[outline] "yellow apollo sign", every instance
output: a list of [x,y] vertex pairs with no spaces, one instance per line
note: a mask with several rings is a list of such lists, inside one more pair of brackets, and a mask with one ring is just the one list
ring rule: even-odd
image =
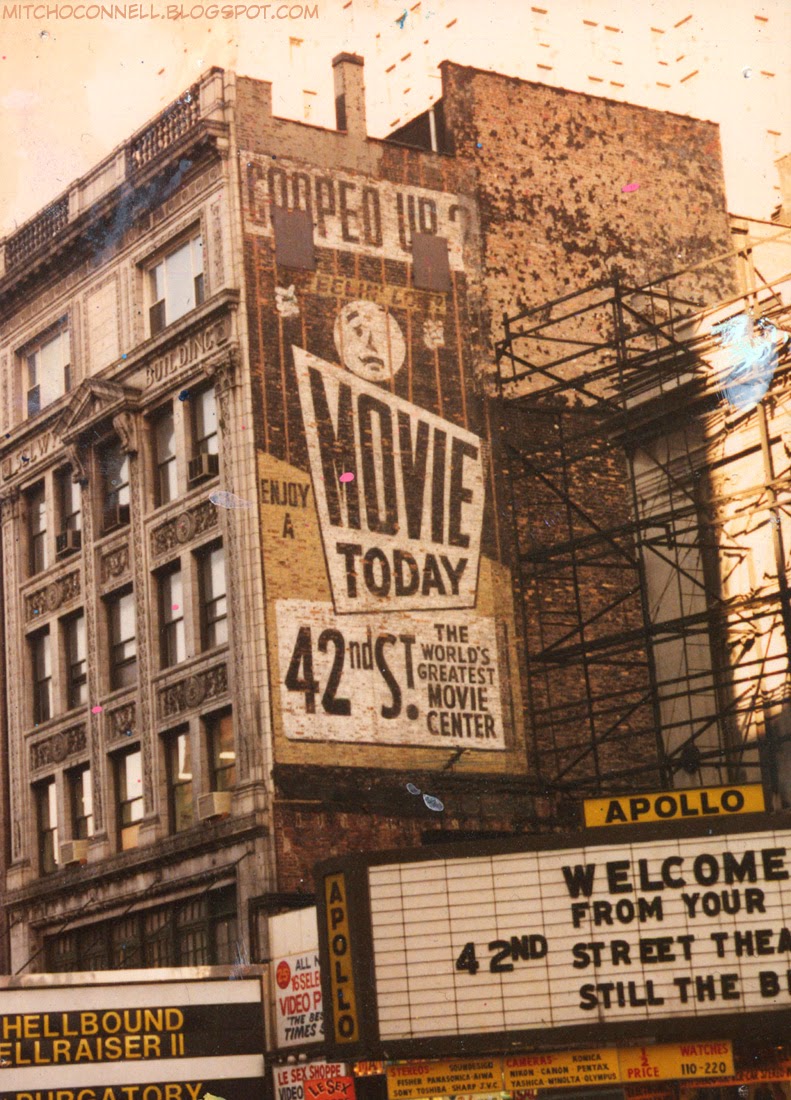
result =
[[346,902],[346,883],[344,874],[340,873],[328,877],[325,881],[327,932],[331,960],[330,981],[332,996],[334,1035],[336,1043],[354,1043],[359,1037],[354,976],[351,953],[348,914]]
[[735,786],[723,786],[632,795],[614,798],[588,799],[584,801],[584,820],[587,827],[712,817],[724,817],[765,811],[763,788],[759,783]]
[[734,1074],[732,1048],[729,1040],[681,1044],[666,1044],[654,1046],[565,1051],[558,1053],[539,1053],[488,1058],[414,1062],[390,1065],[386,1069],[388,1100],[420,1100],[467,1094],[479,1097],[482,1093],[516,1096],[528,1090],[593,1086],[618,1083],[639,1084],[663,1080],[697,1079],[727,1076]]

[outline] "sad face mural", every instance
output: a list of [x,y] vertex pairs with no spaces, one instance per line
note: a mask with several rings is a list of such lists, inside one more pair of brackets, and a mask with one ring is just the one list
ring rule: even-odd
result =
[[334,342],[340,359],[346,368],[365,380],[371,382],[389,382],[403,366],[405,355],[405,343],[398,322],[381,306],[371,301],[359,300],[347,304],[340,312],[334,326]]

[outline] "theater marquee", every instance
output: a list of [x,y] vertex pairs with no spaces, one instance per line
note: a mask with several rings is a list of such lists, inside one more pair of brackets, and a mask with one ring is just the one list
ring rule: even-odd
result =
[[[791,819],[773,817],[774,830],[766,830],[766,815],[751,815],[738,821],[712,818],[702,824],[673,824],[597,830],[595,843],[580,833],[561,846],[554,837],[507,841],[400,855],[394,853],[322,863],[318,872],[338,883],[343,905],[326,897],[319,918],[322,971],[338,958],[356,980],[355,1022],[361,1047],[372,1057],[409,1058],[513,1049],[515,1043],[525,1051],[563,1044],[726,1038],[744,1025],[744,1016],[762,1013],[762,1034],[788,1026],[791,1007]],[[334,1022],[338,1007],[332,1000],[326,1034],[354,1056]]]

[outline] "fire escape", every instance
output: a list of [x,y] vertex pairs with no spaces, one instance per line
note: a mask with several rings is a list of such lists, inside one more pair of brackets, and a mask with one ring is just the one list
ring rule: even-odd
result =
[[[549,792],[572,794],[769,779],[785,805],[791,782],[791,718],[789,558],[791,535],[791,229],[747,239],[741,249],[636,287],[620,275],[504,319],[504,336],[497,346],[498,405],[514,517],[534,771]],[[728,300],[711,301],[723,280],[735,290]]]

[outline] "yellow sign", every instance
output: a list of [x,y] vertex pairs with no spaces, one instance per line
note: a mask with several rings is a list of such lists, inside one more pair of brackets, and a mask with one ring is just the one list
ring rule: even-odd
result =
[[325,878],[326,917],[330,959],[330,979],[332,998],[332,1014],[335,1042],[340,1043],[354,1043],[359,1037],[354,978],[352,963],[347,907],[345,875],[338,873]]
[[717,1041],[683,1044],[670,1044],[646,1047],[620,1048],[619,1053],[621,1080],[626,1083],[673,1079],[677,1080],[697,1078],[730,1076],[734,1073],[732,1049],[730,1041]]
[[620,1081],[618,1050],[612,1049],[575,1051],[561,1053],[508,1056],[503,1059],[505,1091],[509,1091],[539,1088],[573,1087],[616,1083]]
[[698,788],[669,792],[659,792],[601,799],[587,799],[584,803],[585,826],[591,827],[608,825],[718,817],[765,811],[763,791],[761,784],[746,785]]
[[452,1096],[490,1092],[500,1092],[502,1088],[502,1062],[500,1058],[484,1058],[417,1062],[387,1066],[387,1088],[389,1100],[420,1100],[427,1097]]
[[770,1065],[743,1069],[724,1079],[703,1080],[699,1079],[695,1081],[695,1087],[725,1087],[738,1086],[744,1084],[755,1084],[770,1081],[791,1081],[791,1061],[786,1060]]

